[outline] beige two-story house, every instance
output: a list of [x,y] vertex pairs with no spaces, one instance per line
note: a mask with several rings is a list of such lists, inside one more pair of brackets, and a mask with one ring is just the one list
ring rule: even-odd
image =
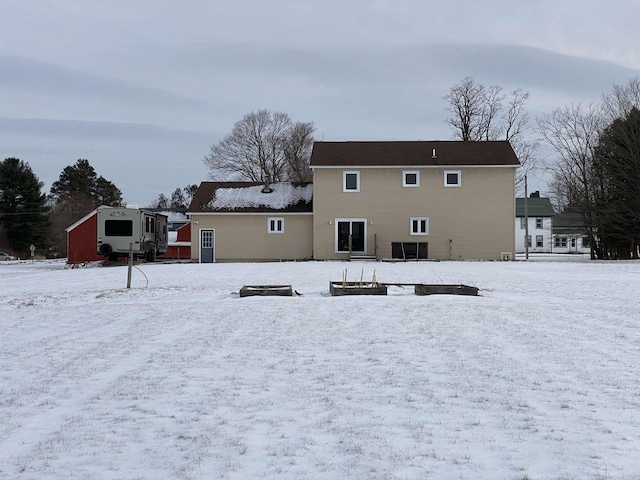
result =
[[487,142],[433,141],[392,141],[388,142],[315,142],[310,163],[313,173],[313,255],[315,259],[348,259],[354,256],[377,258],[407,258],[501,260],[513,258],[515,250],[515,172],[519,162],[510,144],[505,141]]

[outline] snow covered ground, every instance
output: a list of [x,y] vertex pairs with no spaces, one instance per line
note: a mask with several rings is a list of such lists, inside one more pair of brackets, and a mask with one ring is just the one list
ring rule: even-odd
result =
[[[541,257],[528,262],[352,263],[328,262],[250,264],[201,264],[143,265],[133,271],[132,289],[126,289],[127,267],[70,269],[62,262],[8,262],[0,267],[0,478],[212,479],[295,478],[332,479],[640,479],[640,262],[590,262],[581,257]],[[411,288],[391,287],[388,297],[329,297],[329,280],[341,280],[345,267],[350,281],[375,275],[380,282],[461,283],[480,287],[481,296],[415,296]],[[303,296],[238,298],[239,287],[250,284],[290,284]]]

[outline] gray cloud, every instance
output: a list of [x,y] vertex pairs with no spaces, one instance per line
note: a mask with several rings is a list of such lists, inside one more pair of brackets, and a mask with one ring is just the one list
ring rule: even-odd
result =
[[368,0],[309,2],[239,0],[225,3],[195,0],[184,3],[151,1],[95,3],[61,0],[35,8],[23,2],[0,2],[2,55],[0,66],[0,154],[28,160],[41,179],[50,184],[65,166],[87,157],[98,172],[113,181],[131,198],[151,197],[207,178],[201,158],[244,114],[262,108],[285,111],[295,120],[315,122],[317,138],[326,140],[449,139],[452,133],[444,123],[443,97],[452,85],[469,75],[488,85],[498,84],[508,91],[519,87],[532,93],[527,108],[532,117],[573,102],[597,101],[602,94],[638,75],[638,12],[634,0],[566,2],[542,0],[517,6],[507,0],[443,2],[416,0]]

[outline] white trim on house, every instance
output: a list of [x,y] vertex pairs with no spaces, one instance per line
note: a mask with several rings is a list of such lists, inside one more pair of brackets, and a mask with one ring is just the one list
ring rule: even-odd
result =
[[[420,186],[420,171],[418,170],[404,170],[402,173],[402,186],[406,188],[419,188]],[[415,175],[416,177],[416,182],[414,183],[407,183],[407,175]]]
[[202,227],[198,229],[198,263],[204,263],[202,260],[202,246],[203,240],[202,236],[203,232],[207,232],[212,231],[211,240],[211,247],[213,251],[212,259],[212,263],[215,263],[216,258],[215,237],[215,228],[208,228],[206,227],[202,228]]
[[310,166],[311,169],[356,169],[360,170],[367,169],[444,169],[442,168],[451,169],[480,168],[518,168],[520,165],[417,165],[378,165],[374,166],[366,165],[368,166],[356,165],[334,165],[330,166],[326,165],[318,166]]
[[267,222],[267,230],[268,234],[284,234],[284,217],[268,217]]
[[[410,217],[410,235],[415,236],[429,236],[429,217]],[[417,222],[418,231],[414,231],[414,222]],[[422,232],[422,222],[424,222],[424,227],[426,228]]]
[[306,216],[313,215],[313,212],[279,212],[275,211],[269,212],[247,212],[243,211],[233,212],[206,212],[191,212],[187,213],[190,217],[195,215],[220,216],[231,215],[235,216],[239,215],[272,216],[276,214],[279,216]]
[[[342,173],[343,185],[343,193],[356,193],[360,192],[361,178],[359,170],[354,170],[344,171],[344,169]],[[356,175],[356,189],[351,189],[347,188],[347,175]]]
[[[444,187],[449,188],[457,188],[461,187],[461,171],[459,170],[445,170],[443,174],[443,179]],[[457,182],[455,183],[448,183],[448,176],[450,175],[457,175]]]

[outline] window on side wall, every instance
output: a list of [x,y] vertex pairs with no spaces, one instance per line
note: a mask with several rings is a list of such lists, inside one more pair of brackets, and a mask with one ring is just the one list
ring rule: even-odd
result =
[[461,171],[457,170],[444,170],[444,187],[461,187]]
[[360,171],[343,171],[343,192],[360,192]]
[[268,217],[268,234],[280,234],[284,233],[284,217]]
[[410,235],[429,235],[429,217],[410,217]]
[[403,187],[420,187],[420,171],[403,171]]
[[527,246],[530,247],[532,246],[532,237],[533,236],[529,235],[527,237]]
[[526,230],[526,219],[525,217],[521,217],[520,220],[520,228],[524,230],[525,228]]

